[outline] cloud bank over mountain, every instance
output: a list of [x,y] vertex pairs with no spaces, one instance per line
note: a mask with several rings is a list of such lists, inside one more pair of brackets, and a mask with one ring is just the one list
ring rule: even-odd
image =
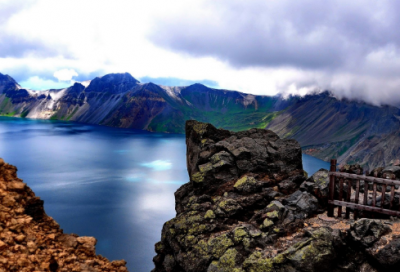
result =
[[171,78],[184,81],[216,82],[219,87],[257,94],[295,93],[302,94],[313,91],[329,89],[339,97],[364,100],[370,103],[400,105],[400,80],[397,74],[400,67],[400,34],[397,30],[400,26],[400,17],[396,16],[400,8],[400,3],[395,1],[357,0],[353,1],[329,0],[321,2],[308,0],[290,1],[286,0],[274,1],[255,0],[187,1],[177,0],[162,2],[156,0],[107,2],[74,0],[57,2],[48,0],[14,1],[0,0],[0,71],[15,76],[19,82],[33,82],[31,78],[59,83],[54,73],[60,70],[74,70],[78,75],[73,80],[83,80],[109,72],[128,72],[139,78]]
[[396,97],[399,87],[398,71],[400,67],[400,33],[395,30],[400,28],[400,18],[398,14],[400,2],[390,1],[343,1],[339,0],[317,1],[284,1],[275,1],[203,1],[191,10],[199,11],[194,17],[192,12],[184,12],[178,15],[168,14],[157,22],[150,37],[156,44],[197,57],[211,56],[224,61],[237,68],[257,67],[267,69],[278,69],[292,68],[299,75],[299,79],[284,82],[280,91],[287,91],[293,83],[297,88],[329,88],[339,95],[355,98],[359,97],[375,102],[398,103],[400,98]]

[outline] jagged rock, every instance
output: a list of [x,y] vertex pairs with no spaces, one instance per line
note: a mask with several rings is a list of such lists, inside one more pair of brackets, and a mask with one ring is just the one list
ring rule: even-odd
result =
[[382,167],[377,167],[372,170],[371,171],[368,175],[371,176],[377,177],[381,178],[382,176],[382,172],[384,168]]
[[351,225],[351,229],[350,236],[353,241],[360,244],[365,247],[369,247],[373,245],[379,238],[391,230],[388,226],[383,224],[380,220],[375,220],[364,218],[357,221]]
[[340,172],[344,172],[354,174],[363,174],[363,169],[359,164],[351,165],[347,164],[343,166],[339,169]]
[[241,178],[234,184],[234,188],[240,192],[246,193],[250,193],[254,192],[257,188],[256,186],[257,182],[253,177],[244,175],[246,176],[244,176]]
[[287,198],[283,200],[282,204],[283,203],[287,209],[288,209],[295,212],[295,217],[298,218],[306,218],[310,215],[316,212],[318,208],[318,200],[312,195],[307,192],[302,192],[299,190],[294,193]]
[[392,178],[390,177],[394,174],[396,179],[400,179],[400,166],[387,166],[389,167],[385,167],[382,171],[382,177],[387,178]]
[[[295,140],[282,140],[272,131],[257,129],[235,133],[216,128],[211,125],[189,120],[186,125],[187,163],[190,181],[177,190],[175,196],[177,216],[164,224],[162,232],[162,241],[156,244],[157,256],[153,259],[156,266],[156,271],[245,271],[242,265],[243,260],[259,245],[263,246],[277,238],[282,232],[280,228],[287,209],[280,201],[274,200],[296,191],[305,179],[301,161],[301,148]],[[299,191],[300,195],[290,198],[288,204],[298,217],[304,218],[313,213],[316,200],[313,196]],[[241,223],[241,221],[250,221],[255,223]]]
[[236,133],[216,128],[210,124],[202,123],[192,120],[186,122],[187,164],[190,180],[193,188],[203,191],[211,192],[217,185],[236,180],[242,175],[251,172],[261,179],[266,176],[281,175],[281,177],[288,176],[293,171],[302,171],[301,158],[301,149],[299,144],[293,140],[282,140],[272,131],[260,129],[253,129]]
[[308,179],[307,179],[306,183],[302,184],[302,187],[314,195],[319,199],[321,204],[322,203],[327,204],[329,189],[329,177],[328,175],[329,171],[325,169],[321,169],[316,172]]
[[375,260],[377,260],[381,265],[387,269],[391,269],[391,271],[398,271],[400,268],[400,238],[396,238],[398,239],[393,240],[382,249],[376,252],[371,252],[371,254]]
[[256,251],[243,261],[243,267],[248,271],[318,271],[329,270],[332,263],[335,258],[335,250],[333,244],[333,237],[330,229],[322,228],[309,234],[312,237],[295,244],[285,251],[272,258],[264,257],[262,252]]
[[[217,129],[211,125],[188,120],[186,128],[187,136],[187,162],[190,181],[177,190],[175,197],[177,216],[163,225],[161,241],[156,244],[155,249],[157,254],[153,259],[155,266],[154,272],[164,272],[169,271],[248,272],[269,271],[273,272],[318,271],[334,272],[345,271],[369,272],[384,271],[396,271],[400,262],[400,239],[394,235],[390,236],[390,227],[381,220],[361,219],[350,225],[349,221],[326,217],[326,214],[314,216],[325,211],[328,193],[328,171],[323,168],[306,180],[301,166],[300,151],[292,141],[280,140],[273,132],[254,129],[237,133]],[[348,165],[343,171],[360,172],[361,167]],[[396,194],[395,202],[399,200]]]

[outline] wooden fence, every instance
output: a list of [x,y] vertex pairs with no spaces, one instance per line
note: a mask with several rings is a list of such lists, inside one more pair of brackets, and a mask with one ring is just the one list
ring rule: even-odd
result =
[[[336,168],[337,160],[331,160],[330,172],[329,173],[330,180],[329,187],[328,216],[333,218],[335,206],[338,206],[338,217],[342,217],[342,207],[346,207],[345,217],[347,220],[350,216],[350,210],[354,210],[354,219],[359,218],[359,211],[365,211],[379,213],[394,216],[400,216],[400,211],[393,210],[395,198],[395,186],[400,186],[400,181],[395,180],[395,174],[386,175],[386,178],[380,178],[369,176],[339,172],[336,172]],[[383,207],[385,202],[387,186],[390,186],[389,209]],[[360,203],[360,185],[361,181],[364,181],[364,188],[362,205]],[[380,185],[381,205],[377,208],[377,197],[378,185]],[[346,199],[343,201],[344,185],[346,182],[347,185]],[[372,205],[368,205],[368,199],[370,195],[370,190],[372,194]],[[355,180],[355,191],[352,199],[352,181],[354,185]],[[338,193],[335,194],[335,189],[337,183],[339,187]],[[372,185],[372,190],[368,187]]]

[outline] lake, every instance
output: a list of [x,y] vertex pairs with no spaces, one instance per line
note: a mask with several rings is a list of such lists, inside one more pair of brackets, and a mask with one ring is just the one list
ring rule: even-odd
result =
[[[174,203],[174,193],[180,186],[188,181],[188,175],[186,169],[186,148],[184,135],[153,133],[137,130],[119,129],[66,122],[0,117],[0,155],[5,161],[18,167],[18,176],[31,187],[37,196],[44,200],[46,213],[57,221],[66,233],[75,233],[81,236],[93,236],[97,238],[96,252],[111,260],[124,259],[128,262],[127,266],[130,271],[147,272],[153,268],[154,244],[160,240],[162,224],[175,216]],[[320,168],[329,168],[328,163],[307,155],[303,155],[304,169],[311,175]]]

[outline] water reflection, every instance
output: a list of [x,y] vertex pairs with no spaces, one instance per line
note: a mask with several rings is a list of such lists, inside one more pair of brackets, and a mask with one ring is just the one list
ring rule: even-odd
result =
[[155,171],[161,171],[168,170],[172,168],[172,164],[168,161],[158,160],[156,160],[151,162],[145,163],[141,163],[140,165],[145,167],[153,169]]

